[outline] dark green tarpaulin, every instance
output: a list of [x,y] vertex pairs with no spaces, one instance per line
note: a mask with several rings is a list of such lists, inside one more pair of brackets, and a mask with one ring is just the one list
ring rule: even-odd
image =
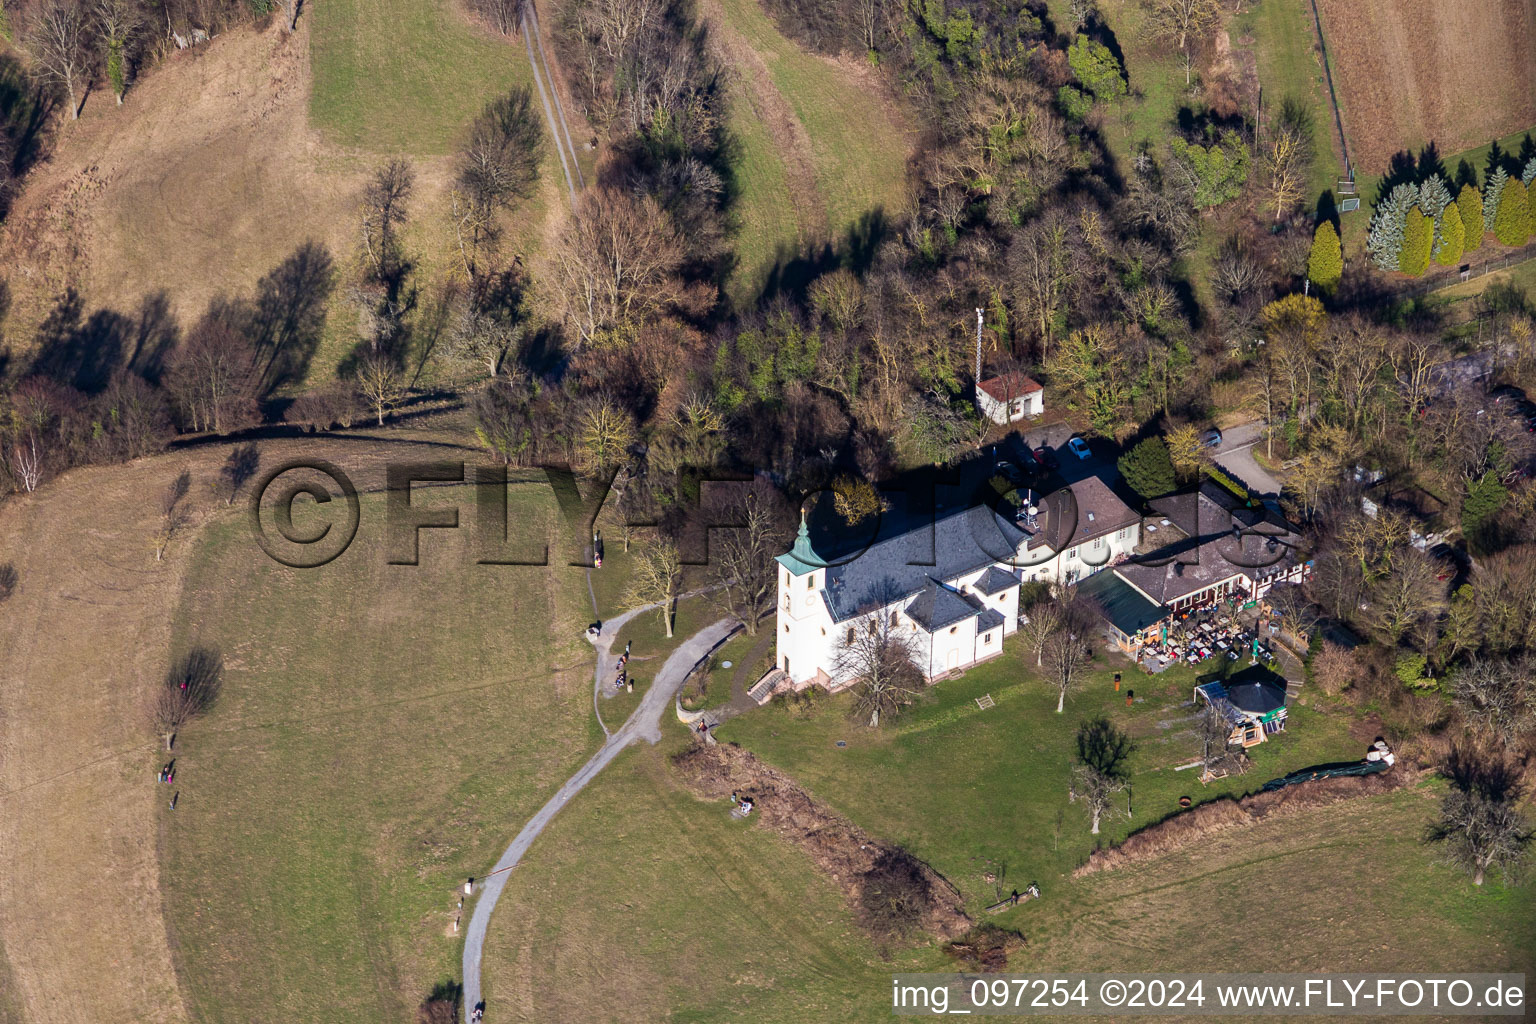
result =
[[1269,781],[1261,787],[1261,791],[1266,792],[1276,790],[1293,784],[1327,778],[1355,776],[1366,776],[1384,771],[1390,767],[1384,760],[1372,761],[1346,762],[1320,765],[1299,770],[1286,776]]

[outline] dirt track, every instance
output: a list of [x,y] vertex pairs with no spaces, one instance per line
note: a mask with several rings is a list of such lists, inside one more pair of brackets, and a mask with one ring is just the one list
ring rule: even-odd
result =
[[1359,4],[1338,0],[1317,0],[1342,106],[1343,121],[1353,158],[1364,173],[1384,173],[1393,154],[1435,141],[1442,156],[1476,146],[1536,123],[1536,0],[1437,0],[1429,4],[1398,0]]

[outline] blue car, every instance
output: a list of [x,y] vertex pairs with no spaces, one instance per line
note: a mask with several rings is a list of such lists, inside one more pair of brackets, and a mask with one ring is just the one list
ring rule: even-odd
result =
[[1068,443],[1068,448],[1081,460],[1086,460],[1090,458],[1092,453],[1088,444],[1082,437],[1072,437]]

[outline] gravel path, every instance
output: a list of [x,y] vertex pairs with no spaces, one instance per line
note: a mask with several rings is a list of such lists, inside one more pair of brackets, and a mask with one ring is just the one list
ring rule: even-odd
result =
[[[466,934],[463,961],[463,991],[465,1008],[472,1010],[482,998],[480,968],[484,938],[489,921],[511,868],[515,867],[531,844],[559,811],[623,749],[639,738],[654,744],[661,739],[661,719],[690,671],[738,628],[737,620],[726,618],[713,623],[686,640],[668,657],[640,704],[620,728],[610,735],[602,747],[566,782],[518,833],[488,876],[483,878]],[[604,623],[596,644],[598,651],[597,685],[601,682],[609,658],[608,647],[625,621],[653,606],[628,611]]]

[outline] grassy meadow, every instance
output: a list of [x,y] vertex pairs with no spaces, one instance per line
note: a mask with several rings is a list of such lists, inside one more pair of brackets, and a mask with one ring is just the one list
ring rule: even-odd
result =
[[[1109,843],[1176,810],[1178,797],[1244,793],[1295,767],[1359,755],[1343,716],[1297,704],[1289,730],[1254,750],[1255,770],[1202,788],[1191,772],[1172,772],[1195,754],[1186,708],[1193,672],[1173,671],[1156,680],[1125,673],[1139,700],[1128,709],[1105,663],[1059,717],[1047,686],[1013,652],[936,687],[922,705],[879,733],[848,720],[846,696],[774,705],[727,722],[718,732],[785,770],[817,797],[876,835],[905,844],[959,886],[974,917],[996,897],[995,875],[1006,891],[1037,880],[1045,896],[990,920],[1023,932],[1029,944],[1011,969],[1228,970],[1235,949],[1260,957],[1271,970],[1527,969],[1536,940],[1536,894],[1491,880],[1481,891],[1435,859],[1419,840],[1441,791],[1428,784],[1235,829],[1137,867],[1072,879],[1070,873],[1094,847],[1085,812],[1065,798],[1071,743],[1078,721],[1101,710],[1134,734],[1134,820],[1107,822],[1100,841]],[[498,917],[487,940],[486,972],[491,1003],[521,1022],[561,1019],[724,1021],[884,1020],[891,971],[949,969],[952,964],[931,942],[881,949],[856,927],[838,895],[796,846],[728,816],[728,805],[700,802],[678,783],[665,757],[688,743],[675,722],[661,747],[629,750],[561,815],[525,860],[502,897],[518,912]],[[998,704],[980,712],[973,698],[989,691]]]
[[[471,25],[451,0],[339,0],[315,5],[311,51],[314,77],[311,120],[333,141],[349,147],[383,153],[405,152],[425,156],[451,153],[463,129],[488,97],[516,85],[533,85],[525,51],[517,41],[499,39]],[[390,82],[390,88],[380,88],[381,79]]]
[[[866,214],[878,209],[893,212],[903,205],[905,162],[912,144],[907,127],[880,93],[890,85],[835,61],[806,51],[784,36],[755,0],[719,0],[729,31],[752,49],[768,70],[768,81],[758,80],[750,69],[737,69],[744,79],[732,90],[732,124],[739,150],[738,174],[740,231],[736,242],[742,287],[751,288],[784,250],[793,250],[801,236],[815,237],[824,231],[837,241]],[[775,137],[753,100],[753,92],[776,90],[804,133],[795,132],[796,141]],[[813,171],[815,196],[795,194],[797,184],[786,171],[785,146],[805,144],[810,150],[793,156],[809,158]]]
[[[343,555],[322,569],[290,571],[257,550],[242,511],[208,527],[193,557],[175,630],[182,643],[220,649],[226,665],[223,698],[209,715],[186,728],[176,744],[179,807],[160,811],[165,908],[182,985],[197,1019],[205,1021],[404,1021],[436,982],[459,977],[460,937],[453,931],[458,885],[491,864],[511,835],[594,749],[602,738],[590,712],[590,653],[579,637],[590,613],[579,569],[474,565],[471,490],[417,491],[413,504],[459,503],[467,528],[423,533],[420,566],[387,565],[382,497],[364,495],[359,537]],[[509,514],[528,523],[552,523],[553,499],[546,487],[513,488]]]

